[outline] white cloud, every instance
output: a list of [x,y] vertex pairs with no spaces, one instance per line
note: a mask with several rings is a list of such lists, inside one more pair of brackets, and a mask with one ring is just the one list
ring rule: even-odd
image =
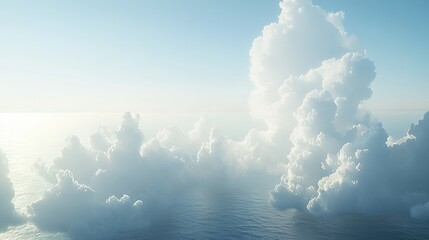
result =
[[254,40],[250,53],[250,63],[251,61],[250,74],[251,80],[255,85],[255,89],[252,93],[250,100],[251,106],[255,112],[266,113],[270,111],[271,105],[280,99],[278,91],[284,80],[291,76],[298,76],[307,73],[309,69],[318,67],[323,60],[340,57],[348,51],[350,46],[349,42],[350,38],[345,32],[340,31],[342,18],[341,14],[331,15],[318,7],[312,6],[311,1],[282,1],[280,4],[282,11],[277,22],[267,25],[263,30],[262,35]]
[[32,204],[29,208],[30,216],[30,220],[36,224],[39,228],[47,231],[60,232],[68,232],[70,236],[76,239],[108,239],[113,237],[121,231],[126,231],[132,229],[144,228],[147,224],[143,202],[139,200],[133,201],[129,196],[124,195],[119,199],[114,196],[109,197],[105,202],[99,202],[94,200],[94,191],[89,187],[79,183],[73,178],[73,174],[69,171],[60,170],[57,174],[57,184],[49,189],[40,200]]
[[[90,229],[95,227],[99,235],[107,236],[110,232],[103,233],[105,225],[109,226],[111,219],[95,217],[109,210],[103,202],[110,197],[126,195],[133,199],[139,199],[143,201],[146,208],[152,209],[163,208],[173,203],[178,196],[194,188],[208,189],[222,187],[222,185],[253,172],[267,172],[279,174],[278,162],[265,160],[274,159],[270,150],[273,146],[263,133],[253,129],[243,141],[234,141],[212,126],[209,120],[204,117],[197,121],[191,131],[185,132],[175,127],[168,127],[158,133],[156,137],[145,141],[138,125],[139,118],[126,113],[119,129],[112,135],[106,130],[99,130],[90,137],[90,148],[85,148],[76,137],[69,138],[61,156],[53,161],[48,170],[42,165],[37,165],[40,175],[50,180],[55,173],[57,184],[44,194],[44,198],[30,206],[31,219],[36,225],[45,230],[67,232],[73,237],[86,238],[94,235]],[[137,221],[147,221],[155,211],[145,214]]]
[[24,222],[24,217],[20,215],[20,214],[16,212],[14,204],[11,202],[14,197],[15,193],[11,182],[8,176],[8,164],[7,159],[4,153],[0,151],[0,232],[5,231],[9,226],[16,225],[20,224]]
[[329,13],[318,7],[312,5],[311,1],[299,1],[285,0],[280,3],[281,11],[278,21],[265,26],[260,36],[254,40],[250,53],[250,78],[255,87],[250,96],[249,102],[253,115],[264,119],[267,125],[266,137],[273,147],[271,151],[274,159],[283,159],[290,151],[292,144],[289,139],[289,135],[296,124],[296,120],[292,115],[301,104],[303,99],[308,92],[316,88],[320,89],[321,73],[311,70],[320,67],[323,61],[330,59],[337,59],[349,52],[362,52],[355,42],[354,38],[346,33],[342,25],[344,13]]
[[[323,10],[311,5],[311,1],[290,1],[286,0],[281,3],[282,10],[278,22],[267,26],[260,37],[256,39],[251,51],[253,80],[257,88],[252,96],[268,112],[266,120],[270,129],[282,129],[282,124],[295,122],[293,131],[284,128],[283,138],[290,134],[290,151],[287,157],[287,168],[279,183],[271,193],[271,202],[274,207],[281,209],[296,208],[316,214],[357,213],[409,213],[413,216],[421,216],[427,214],[425,203],[429,200],[428,178],[423,169],[429,169],[429,151],[423,146],[429,135],[429,113],[418,125],[412,126],[407,137],[396,143],[388,142],[388,136],[381,124],[371,118],[371,114],[363,109],[361,103],[370,98],[372,93],[369,87],[375,76],[375,65],[363,55],[355,45],[354,39],[348,36],[341,23],[344,13],[327,13]],[[285,141],[285,149],[289,144]]]
[[29,210],[32,216],[31,219],[42,229],[50,231],[67,231],[71,225],[89,218],[92,210],[92,201],[94,193],[92,189],[86,185],[82,185],[75,181],[71,172],[60,170],[57,175],[57,184],[44,193],[43,198],[31,205],[30,210]]

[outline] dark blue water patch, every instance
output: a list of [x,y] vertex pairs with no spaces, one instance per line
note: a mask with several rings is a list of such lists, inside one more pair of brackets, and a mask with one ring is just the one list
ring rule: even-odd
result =
[[403,216],[379,216],[357,215],[345,215],[326,218],[317,217],[307,213],[293,210],[279,211],[271,207],[268,202],[268,192],[279,179],[265,178],[251,179],[246,179],[216,188],[206,189],[200,189],[189,192],[176,200],[169,208],[161,209],[153,216],[150,226],[133,232],[124,232],[119,235],[117,239],[264,239],[297,239],[301,240],[324,239],[334,240],[341,239],[429,239],[429,222],[416,220]]

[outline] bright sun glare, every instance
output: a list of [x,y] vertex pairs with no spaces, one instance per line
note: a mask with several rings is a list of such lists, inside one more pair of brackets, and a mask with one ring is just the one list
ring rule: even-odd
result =
[[0,113],[0,131],[1,133],[0,138],[8,138],[6,139],[0,139],[14,142],[24,137],[31,137],[33,133],[37,131],[41,126],[48,124],[53,114],[47,113]]

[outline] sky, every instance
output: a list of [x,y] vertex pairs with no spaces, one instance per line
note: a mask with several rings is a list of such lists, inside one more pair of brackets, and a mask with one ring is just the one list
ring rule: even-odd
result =
[[[232,1],[163,0],[159,1],[76,1],[72,2],[60,1],[24,1],[18,4],[14,1],[1,1],[0,6],[0,105],[0,112],[122,112],[126,111],[143,112],[239,112],[248,110],[248,97],[253,87],[249,79],[249,51],[254,38],[258,36],[264,26],[276,20],[279,13],[278,0]],[[428,49],[425,45],[429,40],[429,31],[425,23],[429,22],[429,17],[426,13],[429,5],[426,0],[404,1],[361,1],[317,0],[313,3],[329,11],[345,11],[344,25],[348,32],[358,36],[359,41],[375,64],[377,77],[372,86],[374,94],[369,104],[371,108],[379,110],[411,110],[427,108],[429,104],[425,91],[429,86],[427,79],[429,71],[425,66]]]
[[[246,104],[246,100],[250,87],[248,80],[248,52],[252,42],[266,23],[274,20],[279,11],[277,2],[254,1],[251,5],[241,1],[229,3],[194,1],[129,1],[125,3],[119,3],[115,1],[81,1],[72,3],[48,1],[36,3],[29,1],[25,4],[17,4],[12,1],[1,2],[2,41],[1,81],[7,83],[7,90],[3,88],[1,110],[6,111],[118,111],[135,110],[143,112],[157,109],[172,110],[178,107],[188,111],[199,110],[207,105],[214,110],[229,111],[241,110]],[[196,105],[189,109],[185,105]]]

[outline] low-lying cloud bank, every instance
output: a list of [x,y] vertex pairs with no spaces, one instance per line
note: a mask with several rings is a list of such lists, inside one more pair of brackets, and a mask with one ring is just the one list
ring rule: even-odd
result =
[[33,222],[42,230],[57,232],[67,232],[73,239],[108,239],[114,237],[118,232],[143,227],[147,224],[148,220],[146,216],[144,206],[141,200],[132,201],[128,195],[124,195],[120,198],[113,196],[109,197],[105,202],[96,201],[94,197],[94,190],[87,186],[79,183],[75,180],[72,173],[67,170],[60,170],[57,174],[57,184],[48,190],[44,195],[42,199],[34,203],[29,207],[30,219]]
[[8,176],[8,162],[6,157],[4,153],[0,151],[0,232],[7,230],[8,226],[17,225],[24,222],[24,218],[20,214],[16,212],[14,204],[13,205],[12,200],[15,194],[13,188],[12,184]]
[[282,170],[281,157],[276,162],[268,161],[271,157],[269,149],[273,147],[264,134],[252,129],[243,141],[235,141],[224,135],[204,117],[197,121],[191,131],[185,132],[175,127],[169,127],[159,132],[156,137],[146,141],[138,125],[139,117],[126,113],[119,129],[114,132],[104,129],[100,129],[90,137],[90,148],[84,147],[78,138],[73,136],[68,139],[60,157],[54,160],[52,165],[48,167],[40,163],[35,166],[41,176],[55,185],[44,194],[43,198],[29,206],[30,220],[43,230],[58,232],[68,232],[72,237],[93,239],[98,238],[102,239],[130,229],[144,228],[150,221],[152,214],[156,214],[156,209],[168,207],[182,194],[194,188],[216,189],[229,182],[253,173],[279,174]]
[[[194,188],[208,188],[225,184],[242,176],[258,173],[268,173],[275,167],[246,159],[250,149],[244,141],[233,141],[214,128],[203,118],[196,123],[194,129],[186,133],[174,127],[161,130],[156,137],[146,141],[138,127],[138,118],[126,113],[120,128],[114,133],[101,129],[91,136],[89,148],[84,147],[76,137],[69,138],[61,156],[55,160],[49,169],[39,164],[38,169],[47,180],[55,179],[56,184],[44,194],[43,198],[29,206],[30,220],[43,230],[66,232],[74,239],[103,239],[115,237],[118,233],[130,230],[143,229],[148,226],[157,209],[173,204],[177,197]],[[333,124],[336,114],[336,105],[327,91],[311,91],[296,115],[299,123],[291,135],[292,148],[286,170],[281,182],[271,194],[271,203],[278,209],[294,208],[320,215],[344,213],[411,213],[412,217],[427,218],[429,193],[425,183],[428,179],[426,173],[428,152],[424,147],[429,135],[429,112],[417,125],[413,125],[408,136],[396,142],[386,143],[388,136],[380,124],[363,114],[356,117],[360,122],[341,132]],[[350,67],[356,64],[373,65],[359,56],[351,54],[337,61],[349,61]],[[263,145],[259,150],[251,153],[260,156],[268,147]],[[254,129],[249,134],[261,134]],[[256,140],[256,145],[266,141]]]

